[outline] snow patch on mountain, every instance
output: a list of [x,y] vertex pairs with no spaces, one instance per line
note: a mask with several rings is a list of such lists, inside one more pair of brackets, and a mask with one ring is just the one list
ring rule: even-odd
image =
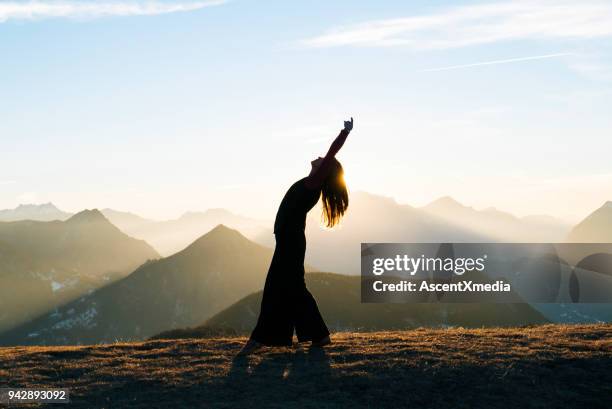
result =
[[[89,308],[83,312],[74,317],[63,320],[53,325],[52,328],[54,330],[65,330],[70,329],[78,325],[80,327],[85,329],[89,329],[93,328],[97,325],[94,319],[98,314],[95,304]],[[70,311],[67,313],[71,314]],[[74,314],[74,310],[72,310]]]

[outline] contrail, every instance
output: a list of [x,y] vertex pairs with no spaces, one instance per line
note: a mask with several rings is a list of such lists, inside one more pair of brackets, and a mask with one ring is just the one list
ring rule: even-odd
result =
[[571,53],[558,53],[554,54],[550,54],[537,56],[525,57],[509,59],[481,62],[469,64],[459,65],[445,67],[426,69],[418,72],[429,72],[450,70],[467,68],[472,67],[490,65],[510,63],[517,62],[543,59],[559,57],[564,56],[571,55]]

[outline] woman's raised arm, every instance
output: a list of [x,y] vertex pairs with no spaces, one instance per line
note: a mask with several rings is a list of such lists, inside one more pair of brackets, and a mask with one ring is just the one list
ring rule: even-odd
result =
[[316,188],[320,187],[327,176],[331,168],[330,166],[335,156],[339,151],[341,149],[353,127],[354,122],[352,116],[350,121],[344,121],[344,129],[340,131],[339,135],[336,138],[331,145],[327,153],[318,169],[306,179],[306,186],[309,188]]

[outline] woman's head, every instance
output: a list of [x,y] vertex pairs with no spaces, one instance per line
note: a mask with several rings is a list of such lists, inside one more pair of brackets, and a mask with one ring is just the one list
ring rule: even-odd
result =
[[[333,227],[338,224],[348,207],[349,202],[348,193],[344,177],[344,173],[341,163],[334,158],[331,164],[331,169],[322,186],[322,217],[327,227]],[[313,167],[315,166],[314,161],[313,162]]]
[[323,159],[322,157],[318,157],[318,158],[311,161],[311,174],[313,173],[319,168],[323,161]]

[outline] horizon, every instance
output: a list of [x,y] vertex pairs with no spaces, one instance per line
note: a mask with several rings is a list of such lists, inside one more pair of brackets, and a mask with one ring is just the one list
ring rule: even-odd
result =
[[[228,208],[220,207],[213,207],[198,209],[188,209],[181,211],[172,217],[166,218],[161,218],[149,217],[138,212],[127,209],[123,209],[104,207],[96,207],[77,209],[66,209],[51,201],[42,203],[21,203],[13,208],[0,208],[0,212],[5,211],[14,211],[22,207],[34,207],[53,206],[56,210],[74,215],[86,211],[97,210],[101,212],[108,211],[114,211],[134,215],[153,222],[176,220],[191,214],[203,213],[220,210],[238,216],[261,222],[273,222],[274,214],[269,218],[259,218],[247,213],[241,213]],[[612,202],[608,200],[584,215],[574,219],[562,218],[545,213],[520,215],[515,214],[505,209],[501,209],[493,206],[478,208],[465,203],[461,202],[450,196],[442,196],[422,205],[416,205],[398,202],[395,198],[363,191],[352,192],[352,193],[370,195],[385,200],[392,200],[397,206],[408,206],[416,210],[424,210],[429,206],[439,201],[448,200],[454,202],[458,205],[478,212],[495,211],[507,214],[520,219],[531,217],[549,217],[555,219],[559,222],[566,224],[576,224],[582,221],[592,213]]]
[[[612,198],[612,166],[608,159],[612,121],[607,108],[612,102],[612,5],[595,0],[574,4],[568,1],[428,2],[313,2],[288,6],[280,2],[257,3],[252,1],[67,1],[16,1],[0,5],[0,48],[5,58],[0,73],[4,81],[0,126],[6,156],[0,179],[0,208],[14,208],[22,202],[52,202],[65,211],[92,208],[111,208],[158,220],[172,219],[189,210],[220,208],[258,219],[272,219],[286,187],[308,173],[311,159],[324,154],[346,118],[355,116],[355,129],[339,156],[345,168],[349,189],[393,198],[397,203],[420,207],[445,195],[476,209],[493,207],[520,217],[543,214],[576,223]],[[541,24],[534,24],[529,15],[537,15]]]

